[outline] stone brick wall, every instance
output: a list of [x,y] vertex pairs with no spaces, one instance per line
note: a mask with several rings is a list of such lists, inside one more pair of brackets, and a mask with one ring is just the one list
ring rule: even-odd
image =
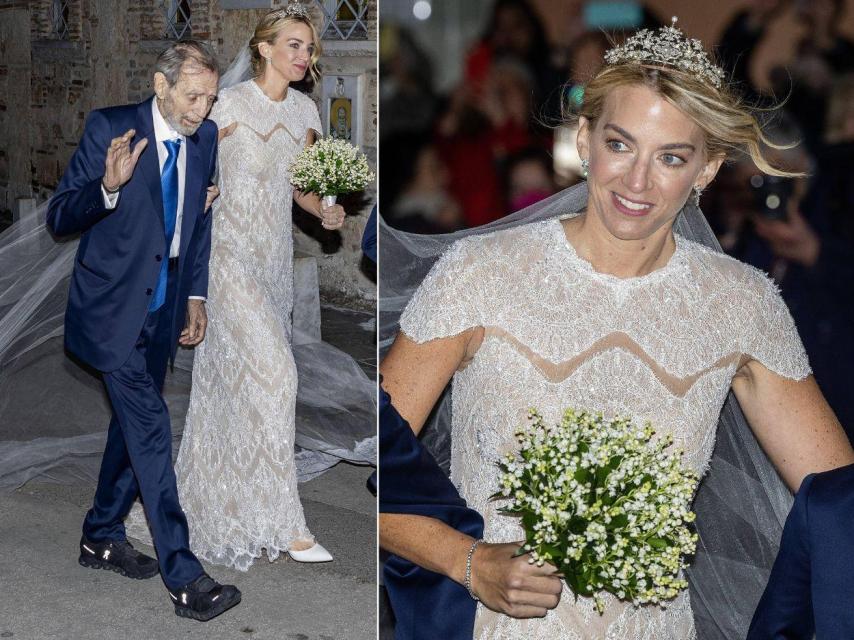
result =
[[[52,31],[51,0],[0,0],[0,209],[13,209],[16,197],[47,198],[55,188],[80,137],[87,114],[94,108],[140,101],[150,95],[155,57],[169,44],[163,0],[72,0],[69,4],[68,37],[60,40]],[[373,187],[348,209],[349,217],[341,233],[326,233],[309,218],[295,232],[297,249],[319,257],[321,288],[325,298],[372,309],[377,293],[371,271],[361,264],[360,238],[376,193]],[[364,149],[374,167],[376,163],[376,72],[377,0],[368,0],[369,40],[356,43],[322,42],[326,52],[320,64],[330,72],[363,74],[365,91],[362,105]],[[210,43],[224,70],[246,42],[265,9],[222,10],[218,0],[190,0],[192,37]],[[287,0],[269,0],[268,6],[283,6]]]
[[31,84],[30,13],[25,1],[0,3],[0,209],[12,209],[14,202],[14,196],[31,196],[30,152],[29,128],[21,125],[30,121]]

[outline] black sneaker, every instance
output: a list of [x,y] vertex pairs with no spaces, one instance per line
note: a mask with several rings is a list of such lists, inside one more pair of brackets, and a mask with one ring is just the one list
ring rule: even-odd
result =
[[176,615],[201,621],[207,621],[219,615],[237,604],[241,601],[241,593],[234,585],[221,585],[204,573],[199,578],[178,590],[168,592],[174,602]]
[[128,541],[111,541],[93,542],[82,536],[80,543],[80,549],[79,564],[87,568],[112,570],[126,577],[137,579],[145,579],[153,577],[159,573],[159,569],[157,560],[134,549]]

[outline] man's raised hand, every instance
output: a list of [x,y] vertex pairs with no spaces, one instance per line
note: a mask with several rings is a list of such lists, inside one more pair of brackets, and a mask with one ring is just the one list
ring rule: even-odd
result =
[[130,129],[123,135],[113,139],[107,151],[105,163],[105,173],[101,183],[108,192],[114,192],[129,181],[140,156],[148,144],[148,139],[144,138],[136,143],[131,152],[130,141],[135,133],[135,129]]

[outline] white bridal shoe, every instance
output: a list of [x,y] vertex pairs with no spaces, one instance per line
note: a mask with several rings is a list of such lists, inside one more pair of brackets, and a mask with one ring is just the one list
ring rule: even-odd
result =
[[289,549],[287,552],[290,557],[297,562],[310,563],[316,563],[329,562],[333,560],[332,556],[320,543],[316,543],[311,547],[304,550],[295,550]]

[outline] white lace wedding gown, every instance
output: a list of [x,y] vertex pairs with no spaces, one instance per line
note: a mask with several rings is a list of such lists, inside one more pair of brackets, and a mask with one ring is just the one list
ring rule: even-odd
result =
[[[706,472],[713,449],[718,416],[737,368],[748,359],[755,359],[783,377],[801,379],[811,372],[790,314],[773,284],[760,271],[676,235],[677,249],[665,267],[641,277],[622,279],[594,271],[566,239],[560,220],[555,219],[457,241],[441,258],[411,300],[400,320],[401,331],[418,342],[449,336],[475,326],[485,327],[485,338],[473,360],[453,379],[451,477],[461,494],[485,518],[485,541],[510,543],[524,538],[518,519],[498,513],[501,502],[488,500],[499,488],[496,462],[503,452],[515,449],[514,429],[525,424],[529,407],[537,407],[546,420],[558,422],[565,407],[584,408],[650,420],[660,433],[673,433],[676,447],[685,449],[685,462],[701,474]],[[600,638],[619,640],[684,640],[697,637],[687,590],[663,608],[656,606],[633,607],[608,596],[605,614],[599,617],[590,598],[577,599],[565,586],[560,605],[543,619],[517,620],[478,606],[474,637],[478,639],[573,640]]]
[[[219,197],[214,206],[207,309],[209,323],[205,340],[195,350],[190,401],[176,467],[179,496],[189,524],[191,550],[203,560],[246,570],[264,549],[271,562],[295,541],[313,542],[298,495],[294,451],[297,374],[290,344],[293,285],[292,189],[288,166],[306,143],[307,130],[322,131],[317,110],[310,98],[291,87],[282,103],[270,100],[253,80],[222,90],[210,116],[221,130],[236,122],[236,130],[219,143]],[[137,536],[142,526],[141,509],[135,508],[129,520],[128,534]]]

